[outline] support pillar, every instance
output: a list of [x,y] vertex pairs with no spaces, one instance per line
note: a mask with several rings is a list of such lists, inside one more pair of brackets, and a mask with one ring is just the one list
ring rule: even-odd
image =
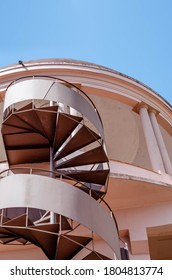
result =
[[141,105],[139,108],[139,112],[143,129],[146,142],[149,156],[151,163],[153,171],[160,173],[161,172],[165,172],[163,163],[159,149],[154,133],[151,122],[149,117],[148,110],[148,106],[145,104],[141,104]]
[[149,112],[149,114],[152,125],[154,132],[159,148],[163,162],[166,173],[172,175],[172,165],[170,160],[168,154],[163,138],[157,121],[156,115],[156,111],[152,109],[150,109]]

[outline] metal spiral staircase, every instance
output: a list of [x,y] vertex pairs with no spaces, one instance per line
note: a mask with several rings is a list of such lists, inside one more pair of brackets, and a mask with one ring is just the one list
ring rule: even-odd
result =
[[0,242],[4,244],[19,244],[23,245],[34,244],[42,249],[48,259],[67,259],[80,258],[79,252],[83,259],[110,259],[95,249],[94,238],[98,236],[105,241],[114,253],[115,257],[120,259],[117,226],[112,212],[104,200],[107,189],[109,170],[108,160],[105,149],[104,142],[103,127],[96,108],[85,94],[77,89],[72,84],[62,82],[55,78],[40,77],[27,77],[13,82],[7,89],[4,105],[4,118],[2,126],[2,134],[8,162],[9,169],[1,172],[0,187]]

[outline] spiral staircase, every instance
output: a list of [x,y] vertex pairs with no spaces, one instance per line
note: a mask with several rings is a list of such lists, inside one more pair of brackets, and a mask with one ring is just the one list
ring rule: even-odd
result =
[[120,253],[117,226],[112,212],[104,199],[107,191],[109,168],[108,159],[105,148],[102,122],[94,105],[88,97],[80,90],[67,82],[60,81],[55,77],[27,77],[14,82],[7,88],[4,106],[4,115],[2,127],[2,134],[9,167],[0,174],[0,243],[5,244],[17,244],[26,245],[33,244],[41,248],[48,259],[60,260],[80,258],[85,259],[110,259],[103,253],[96,250],[94,239],[98,236],[109,246],[114,253],[114,258],[121,259]]

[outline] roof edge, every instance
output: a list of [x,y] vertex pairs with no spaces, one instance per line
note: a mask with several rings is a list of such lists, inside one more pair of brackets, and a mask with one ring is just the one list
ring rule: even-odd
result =
[[[111,68],[94,63],[80,60],[67,58],[46,58],[42,59],[34,60],[23,61],[23,64],[27,66],[36,65],[72,65],[85,67],[89,67],[91,68],[109,72],[113,74],[116,74],[128,79],[142,86],[151,91],[159,97],[172,108],[172,104],[171,104],[163,97],[157,92],[147,85],[132,77],[122,73],[118,71]],[[0,68],[0,73],[11,70],[19,66],[19,63],[17,63],[4,67]]]

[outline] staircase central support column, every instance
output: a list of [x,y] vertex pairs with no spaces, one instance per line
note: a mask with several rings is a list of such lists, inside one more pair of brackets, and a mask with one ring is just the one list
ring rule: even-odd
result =
[[[55,178],[54,172],[54,168],[53,153],[53,149],[54,148],[50,147],[50,177]],[[50,211],[50,223],[53,224],[56,222],[56,214],[54,212]],[[51,106],[55,105],[53,103],[55,102],[51,101],[50,102],[50,106]]]
[[[50,177],[55,178],[54,172],[54,168],[53,153],[53,149],[54,148],[50,147]],[[56,214],[54,212],[50,211],[50,223],[53,224],[56,222]]]

